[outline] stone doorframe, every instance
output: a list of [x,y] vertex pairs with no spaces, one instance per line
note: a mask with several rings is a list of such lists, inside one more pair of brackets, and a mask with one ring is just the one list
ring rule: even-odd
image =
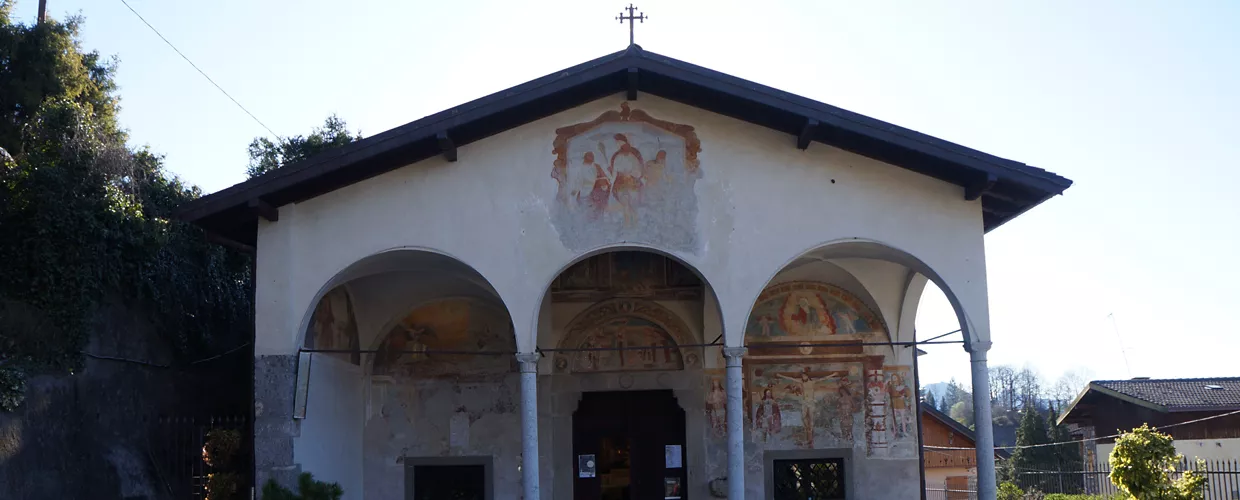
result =
[[690,498],[709,499],[705,443],[707,428],[704,411],[705,400],[704,375],[700,369],[687,369],[680,371],[665,371],[559,374],[549,375],[549,404],[542,413],[549,418],[543,422],[542,431],[550,435],[551,461],[548,468],[555,471],[550,495],[553,500],[572,500],[574,483],[573,470],[573,415],[585,392],[660,390],[671,390],[680,408],[685,411],[686,485]]

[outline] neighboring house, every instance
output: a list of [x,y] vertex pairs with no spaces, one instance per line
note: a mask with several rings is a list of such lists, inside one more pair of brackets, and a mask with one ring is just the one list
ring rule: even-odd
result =
[[1077,397],[1059,419],[1060,423],[1068,424],[1077,438],[1105,437],[1086,442],[1083,454],[1087,463],[1106,462],[1116,440],[1109,436],[1138,427],[1146,423],[1172,436],[1177,452],[1189,459],[1240,459],[1240,413],[1204,421],[1171,427],[1166,426],[1240,411],[1240,377],[1222,378],[1163,379],[1136,378],[1129,380],[1092,381]]
[[[949,492],[953,491],[974,490],[976,481],[977,467],[974,431],[947,415],[929,406],[922,405],[923,459],[927,490],[949,490],[946,498],[956,498]],[[965,449],[935,449],[937,448],[969,448]]]
[[[931,280],[948,296],[962,327],[976,388],[987,383],[988,318],[984,234],[1065,190],[1072,182],[1053,174],[633,46],[259,176],[183,206],[183,217],[217,236],[256,249],[254,464],[258,480],[291,483],[299,470],[342,485],[345,500],[413,498],[576,499],[623,498],[804,498],[812,483],[816,498],[905,499],[918,497],[920,464],[913,350],[908,348],[922,291]],[[979,466],[979,491],[993,499],[993,462]],[[989,407],[975,408],[977,421],[990,421]],[[987,457],[988,426],[977,451]],[[461,78],[428,70],[424,78]]]

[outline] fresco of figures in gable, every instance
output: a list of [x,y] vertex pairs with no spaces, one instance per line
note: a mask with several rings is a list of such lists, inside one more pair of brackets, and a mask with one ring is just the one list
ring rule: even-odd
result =
[[697,248],[696,228],[697,205],[694,184],[701,174],[698,156],[701,146],[693,127],[657,119],[641,109],[631,109],[628,102],[622,102],[619,109],[605,112],[593,120],[557,129],[553,144],[554,159],[551,176],[556,182],[555,201],[551,208],[551,219],[566,247],[573,250],[592,248],[619,239],[648,242],[666,248],[689,251]]
[[514,371],[515,340],[509,317],[504,310],[474,299],[462,298],[449,298],[418,306],[395,324],[383,339],[375,356],[373,374],[381,376],[428,378],[451,378],[460,380],[489,379]]
[[568,327],[559,348],[581,350],[555,353],[554,367],[557,372],[589,373],[602,372],[677,370],[700,365],[700,355],[693,351],[685,352],[678,346],[694,343],[686,326],[674,313],[651,301],[619,299],[598,304],[579,314]]
[[304,344],[305,349],[340,351],[323,354],[355,364],[360,364],[359,341],[357,326],[350,297],[344,287],[336,287],[322,297],[314,310]]

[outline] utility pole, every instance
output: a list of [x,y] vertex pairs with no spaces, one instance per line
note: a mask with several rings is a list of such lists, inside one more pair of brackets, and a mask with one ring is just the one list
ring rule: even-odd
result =
[[38,10],[37,17],[37,24],[41,25],[45,22],[46,18],[46,14],[47,0],[39,0]]

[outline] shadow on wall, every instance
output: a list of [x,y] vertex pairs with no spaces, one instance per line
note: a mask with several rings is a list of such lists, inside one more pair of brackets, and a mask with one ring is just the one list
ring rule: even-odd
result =
[[30,378],[25,402],[13,413],[0,412],[0,498],[170,499],[169,484],[186,478],[161,476],[153,465],[153,451],[169,443],[158,442],[156,430],[161,416],[223,413],[248,415],[249,350],[243,349],[231,355],[195,366],[195,373],[165,367],[172,359],[170,351],[153,331],[139,324],[140,315],[115,307],[104,307],[91,330],[86,351],[94,355],[143,361],[149,364],[86,357],[81,371],[71,376],[38,376]]

